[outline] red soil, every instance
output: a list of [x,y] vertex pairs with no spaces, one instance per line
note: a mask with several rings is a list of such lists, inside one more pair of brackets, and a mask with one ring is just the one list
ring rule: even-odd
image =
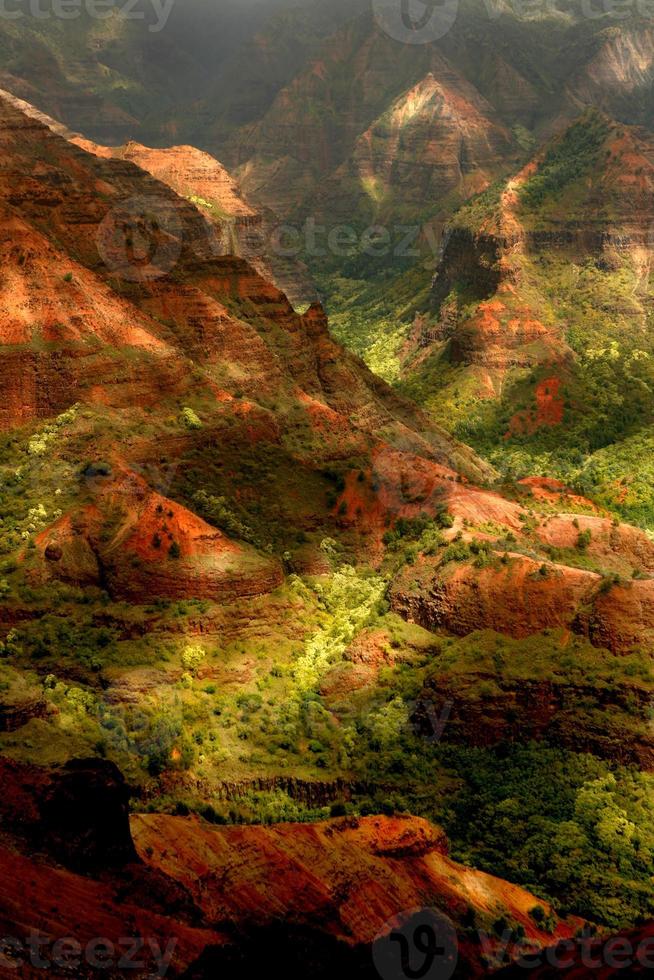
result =
[[654,542],[643,531],[625,524],[616,524],[608,519],[590,515],[561,514],[548,517],[536,532],[538,538],[545,544],[559,548],[576,549],[581,533],[590,532],[590,540],[585,550],[588,555],[597,560],[598,564],[605,569],[624,573],[631,577],[633,569],[654,574]]
[[542,427],[555,427],[562,424],[564,419],[565,406],[564,399],[560,397],[561,381],[558,377],[551,377],[540,382],[535,388],[535,407],[517,414],[512,418],[505,439],[510,438],[515,435],[532,434]]
[[555,504],[563,509],[573,506],[583,507],[597,512],[598,508],[592,501],[575,493],[562,482],[554,479],[542,477],[528,477],[518,482],[530,489],[535,499],[551,504]]
[[[150,911],[144,902],[125,896],[124,883],[103,883],[51,867],[0,846],[0,929],[3,936],[26,941],[32,930],[48,941],[41,949],[43,958],[50,961],[57,955],[53,944],[66,937],[73,937],[83,947],[101,937],[109,941],[124,954],[129,950],[124,941],[130,937],[150,937],[164,952],[171,941],[175,942],[171,967],[176,973],[181,972],[198,958],[206,946],[223,941],[223,937],[213,929],[193,927],[170,916]],[[0,960],[0,974],[36,980],[44,975],[44,969],[30,966],[29,955],[18,956],[17,960],[5,959],[4,952]],[[156,968],[151,947],[147,943],[141,957],[146,963],[146,971],[137,971],[135,976],[154,975]],[[104,950],[98,949],[98,958],[105,956]]]
[[[435,904],[457,921],[469,906],[493,916],[507,914],[522,924],[529,939],[544,939],[528,912],[537,904],[534,897],[521,888],[454,863],[446,855],[448,845],[441,831],[415,817],[376,817],[330,821],[326,823],[214,829],[195,820],[155,815],[135,815],[131,822],[137,849],[147,864],[177,880],[189,890],[209,922],[242,921],[246,916],[262,925],[282,917],[287,924],[320,922],[322,929],[351,943],[372,941],[384,924],[400,910]],[[557,935],[571,935],[571,924],[558,923]]]
[[458,635],[466,635],[480,629],[489,629],[517,637],[527,636],[548,628],[568,627],[575,622],[579,610],[591,601],[601,582],[600,576],[584,570],[546,564],[547,576],[539,574],[543,563],[521,555],[511,555],[506,565],[477,568],[471,564],[452,563],[443,570],[438,570],[433,559],[424,559],[401,573],[393,588],[392,602],[395,609],[427,628],[444,628]]
[[[254,548],[231,540],[221,531],[211,526],[185,508],[151,490],[142,478],[130,471],[122,471],[112,478],[96,478],[91,489],[96,498],[95,504],[63,517],[54,525],[39,534],[36,541],[38,551],[43,557],[43,572],[79,584],[103,584],[114,596],[139,601],[147,601],[154,596],[180,599],[193,597],[221,599],[266,594],[283,582],[282,568],[275,560],[259,555]],[[170,552],[175,544],[179,550],[178,556]]]
[[355,526],[369,535],[378,552],[384,532],[400,518],[414,518],[424,514],[434,514],[444,509],[457,519],[457,526],[466,520],[473,524],[495,522],[513,531],[521,528],[520,515],[525,513],[519,504],[510,501],[493,492],[479,489],[462,478],[452,469],[408,453],[395,450],[384,444],[379,444],[373,454],[373,467],[361,475],[361,470],[347,474],[345,489],[337,501],[336,510],[343,522]]

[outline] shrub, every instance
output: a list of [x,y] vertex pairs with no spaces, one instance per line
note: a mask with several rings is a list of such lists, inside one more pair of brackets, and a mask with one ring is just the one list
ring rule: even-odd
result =
[[203,662],[206,658],[206,654],[203,648],[198,645],[188,645],[183,652],[181,659],[184,670],[195,676]]
[[202,422],[192,408],[188,407],[184,407],[179,418],[180,423],[186,428],[190,430],[198,430],[203,428]]
[[226,497],[208,494],[204,489],[194,493],[193,501],[198,511],[208,522],[233,536],[256,544],[256,539],[251,529],[241,520],[228,501]]
[[576,546],[578,550],[583,552],[587,550],[592,540],[592,533],[590,529],[586,529],[585,531],[580,531],[578,537]]
[[445,550],[443,554],[443,564],[447,564],[449,562],[463,562],[469,559],[471,554],[469,546],[463,541],[456,542],[452,542]]

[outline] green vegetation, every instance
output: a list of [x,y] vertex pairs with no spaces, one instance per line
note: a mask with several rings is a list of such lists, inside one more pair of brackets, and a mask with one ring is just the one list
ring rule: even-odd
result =
[[525,208],[532,209],[542,208],[549,199],[554,199],[558,207],[561,202],[563,193],[578,180],[592,172],[598,163],[606,140],[610,132],[609,124],[599,112],[590,109],[584,117],[570,127],[554,144],[547,152],[537,171],[524,185],[521,192],[521,202]]
[[196,645],[186,646],[182,654],[182,666],[190,675],[196,675],[200,667],[206,658],[206,653],[202,646]]
[[[176,812],[192,809],[214,822],[319,819],[333,812],[362,813],[409,811],[443,823],[451,837],[454,855],[532,888],[539,896],[614,927],[652,911],[652,883],[646,872],[654,824],[649,801],[651,778],[587,755],[540,745],[475,750],[449,745],[446,726],[441,744],[416,736],[412,721],[417,700],[430,678],[444,675],[455,692],[484,704],[490,690],[540,679],[567,691],[558,730],[571,748],[584,733],[594,733],[598,754],[648,736],[647,706],[654,682],[646,654],[618,658],[556,633],[518,641],[484,633],[460,640],[425,632],[389,613],[386,592],[390,574],[425,555],[440,555],[445,563],[503,561],[482,538],[446,540],[453,520],[447,511],[396,522],[385,534],[387,554],[381,573],[353,565],[345,539],[321,535],[314,545],[328,559],[333,571],[320,579],[292,575],[275,596],[235,603],[229,610],[208,602],[154,602],[144,607],[118,603],[103,591],[26,580],[35,560],[28,547],[23,563],[15,558],[28,541],[94,481],[110,478],[113,466],[103,460],[97,417],[80,409],[60,423],[4,438],[0,516],[4,528],[0,588],[33,612],[3,639],[0,688],[7,703],[42,698],[56,709],[1,737],[0,750],[16,758],[44,763],[97,754],[116,761],[130,781],[147,789],[148,805]],[[178,478],[179,496],[211,522],[240,537],[263,536],[281,546],[289,532],[264,527],[264,509],[237,507],[229,452],[214,466],[205,446],[202,467]],[[272,788],[218,803],[181,789],[161,795],[158,779],[188,771],[208,788],[224,781],[270,779]],[[352,799],[309,808],[289,795],[285,778],[314,781],[344,779],[359,788]],[[250,459],[245,451],[236,480],[251,472],[256,488],[274,472],[278,457]],[[340,492],[344,484],[341,470],[312,476],[303,492]],[[581,563],[593,560],[581,547],[571,549]],[[305,547],[308,541],[294,529],[293,546]],[[499,532],[491,524],[476,529],[478,534]],[[247,623],[247,629],[225,628],[230,623]],[[104,433],[108,445],[117,439],[113,431]],[[97,456],[88,462],[91,439]]]
[[194,509],[210,523],[233,536],[255,544],[257,540],[252,531],[231,508],[225,496],[215,496],[201,489],[193,495]]
[[180,415],[180,423],[186,428],[190,430],[198,430],[203,428],[202,423],[200,419],[191,407],[184,407]]
[[453,857],[522,884],[545,899],[552,899],[560,912],[571,912],[617,929],[654,916],[654,887],[650,873],[654,843],[654,776],[609,765],[590,756],[566,752],[541,744],[488,750],[457,748],[441,749],[440,760],[451,772],[463,776],[462,790],[446,808],[443,820],[454,842]]
[[[578,723],[580,727],[586,688],[592,687],[600,698],[600,692],[610,693],[609,705],[612,713],[618,706],[626,713],[622,720],[623,734],[638,719],[645,737],[650,716],[649,694],[654,688],[654,670],[648,654],[639,652],[617,657],[608,651],[590,645],[584,637],[571,637],[563,630],[548,630],[528,637],[516,639],[488,631],[476,632],[464,638],[442,640],[439,656],[435,656],[427,677],[446,676],[453,689],[459,684],[467,691],[482,679],[490,679],[507,689],[525,682],[544,682],[564,688],[580,690]],[[608,718],[600,730],[608,736]]]
[[476,195],[463,205],[456,213],[456,225],[476,234],[480,227],[499,215],[501,196],[505,186],[505,180],[497,180],[484,191]]
[[318,282],[326,300],[330,321],[330,328],[336,339],[365,360],[370,369],[391,384],[400,380],[400,357],[402,348],[410,332],[411,322],[415,315],[428,307],[431,281],[435,257],[429,251],[424,262],[415,263],[412,267],[399,273],[394,268],[366,279],[360,276],[348,278],[343,274],[318,275]]
[[[379,609],[386,592],[386,582],[377,576],[364,577],[358,574],[354,568],[346,565],[332,576],[327,586],[320,585],[316,586],[320,603],[327,614],[327,621],[306,643],[305,648],[294,669],[294,678],[300,694],[316,691],[319,683],[326,670],[340,660],[348,646],[360,630],[370,622]],[[294,584],[302,590],[302,583],[295,578]]]
[[[558,476],[618,515],[654,530],[654,346],[650,268],[621,247],[596,249],[539,247],[537,237],[517,256],[496,308],[499,339],[518,335],[526,315],[542,324],[524,349],[486,357],[477,333],[480,296],[488,297],[498,273],[492,242],[471,270],[463,260],[436,319],[431,283],[438,255],[428,231],[445,221],[456,197],[417,190],[418,204],[396,200],[390,180],[359,176],[363,167],[343,180],[354,227],[395,217],[426,225],[418,256],[370,254],[360,241],[346,256],[320,258],[318,276],[335,335],[396,389],[417,398],[435,419],[498,466],[503,492],[527,506],[519,536],[491,521],[454,520],[447,509],[379,524],[369,534],[362,505],[358,522],[341,495],[356,482],[377,518],[369,439],[357,424],[378,411],[374,399],[352,407],[351,429],[335,425],[313,398],[298,399],[295,376],[278,385],[259,382],[267,364],[301,356],[284,315],[268,317],[247,300],[225,299],[227,311],[246,318],[272,354],[247,370],[230,334],[222,357],[205,357],[193,376],[192,408],[171,396],[160,413],[146,403],[117,410],[76,406],[54,419],[0,434],[0,605],[9,607],[0,639],[0,708],[25,712],[26,724],[0,735],[0,752],[41,765],[94,755],[112,759],[139,790],[134,805],[181,814],[194,812],[213,824],[320,819],[331,816],[412,812],[444,825],[456,858],[530,888],[543,901],[616,930],[654,916],[654,776],[624,762],[645,757],[651,747],[654,676],[649,648],[617,657],[564,630],[514,640],[486,630],[461,638],[422,629],[390,612],[389,584],[400,571],[411,599],[462,573],[464,564],[510,576],[515,551],[532,559],[531,584],[546,591],[558,573],[548,560],[601,573],[591,590],[648,573],[602,554],[605,539],[579,527],[565,548],[543,547],[537,535],[555,505],[541,504],[517,480],[526,475]],[[126,573],[141,571],[154,545],[157,569],[170,584],[193,564],[189,535],[140,526],[139,506],[123,502],[129,464],[141,479],[248,548],[224,546],[230,569],[247,569],[252,550],[274,557],[287,574],[277,591],[263,597],[204,599],[118,601],[111,569],[133,530],[139,542]],[[588,113],[546,152],[518,195],[518,215],[528,232],[560,232],[563,219],[576,223],[592,207],[592,234],[617,214],[615,191],[604,178],[611,128],[598,113]],[[360,110],[372,119],[427,71],[432,54],[402,45],[378,92],[364,93],[365,79],[353,81],[349,56],[321,61],[325,77],[296,99],[298,114],[338,156],[357,131]],[[510,13],[483,23],[489,39],[536,96],[562,91],[580,50],[592,56],[607,24],[555,16],[537,45],[522,19]],[[118,121],[142,114],[156,130],[160,119],[148,85],[121,72],[120,64],[137,63],[130,32],[98,29],[93,50],[110,42],[111,67],[90,86]],[[494,228],[505,183],[499,180],[459,210],[456,223],[466,234]],[[492,64],[471,64],[464,20],[446,44],[455,70],[481,86]],[[60,24],[36,29],[56,77],[75,65]],[[213,92],[217,130],[231,130],[245,88]],[[289,79],[319,39],[312,15],[293,36]],[[422,729],[429,701],[463,709],[443,717],[443,731]],[[394,134],[388,113],[367,146],[375,175],[378,153]],[[543,410],[542,385],[554,374],[563,424]],[[353,52],[370,43],[368,17],[347,28]],[[280,70],[274,56],[255,87],[271,96]],[[20,51],[4,39],[5,69],[20,79]],[[161,336],[184,335],[184,325],[170,305]],[[479,169],[465,147],[458,162],[478,187]],[[533,150],[533,135],[517,124],[513,133],[525,154]],[[316,174],[295,179],[309,209]],[[190,201],[219,221],[219,205],[193,195]],[[537,903],[528,914],[550,932],[553,921]],[[199,103],[180,129],[190,132],[206,114]],[[170,275],[192,286],[193,269],[181,262]],[[36,324],[33,356],[53,346]],[[400,138],[393,149],[399,169],[412,140]],[[87,587],[77,545],[96,569]],[[119,355],[131,369],[142,363],[133,346]],[[399,398],[391,406],[396,434],[404,416]],[[61,521],[45,556],[43,530]],[[345,136],[338,120],[344,105],[353,109]],[[122,285],[126,296],[144,292],[136,283]],[[326,387],[339,376],[323,363]],[[465,732],[467,706],[478,730]],[[260,160],[245,166],[255,184]],[[58,285],[75,281],[61,268]]]
[[[616,257],[610,264],[588,258],[578,264],[556,251],[541,251],[521,263],[521,294],[531,298],[542,322],[558,332],[566,324],[565,339],[574,355],[554,372],[551,366],[512,369],[496,379],[497,397],[480,399],[480,380],[475,369],[451,363],[449,344],[437,344],[415,372],[407,365],[408,374],[398,387],[430,410],[437,421],[492,462],[508,479],[539,475],[558,478],[630,521],[654,529],[654,511],[648,465],[654,420],[654,348],[643,288],[648,289],[628,259]],[[553,426],[539,420],[535,388],[555,373],[564,422]],[[521,429],[513,420],[522,417],[534,420]],[[465,329],[465,318],[474,314],[474,309],[461,312],[461,329]]]
[[187,199],[192,203],[198,207],[208,210],[212,211],[216,208],[214,204],[201,197],[197,195],[192,195]]

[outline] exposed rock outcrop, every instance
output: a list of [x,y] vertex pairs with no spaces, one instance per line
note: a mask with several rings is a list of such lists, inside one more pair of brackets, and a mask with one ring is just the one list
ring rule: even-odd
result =
[[515,637],[525,637],[549,628],[568,628],[589,638],[592,643],[618,653],[624,653],[650,643],[654,633],[654,580],[613,580],[594,571],[504,551],[502,558],[498,553],[491,562],[451,561],[441,565],[439,559],[422,557],[398,575],[391,589],[391,601],[394,609],[406,618],[428,629],[444,629],[459,636],[465,636],[477,629],[489,629]]
[[[319,921],[321,934],[344,943],[351,951],[361,947],[369,949],[376,936],[399,911],[433,905],[458,925],[467,908],[474,907],[481,918],[506,914],[523,926],[529,942],[541,938],[529,913],[535,900],[526,892],[490,876],[457,865],[446,856],[447,844],[442,832],[425,821],[406,817],[345,818],[315,825],[280,825],[270,828],[210,828],[195,820],[140,814],[131,820],[137,848],[147,864],[185,884],[209,923],[264,930],[274,928],[282,915],[286,934],[307,929],[314,933]],[[461,936],[461,976],[481,976],[480,949]],[[557,929],[569,935],[570,923],[559,923]]]
[[[433,736],[433,718],[447,718],[444,736],[448,742],[485,747],[544,740],[575,752],[590,753],[624,766],[635,765],[646,771],[654,772],[654,739],[643,732],[634,733],[617,723],[611,730],[607,725],[607,717],[618,710],[629,716],[647,718],[651,701],[651,692],[628,684],[606,686],[589,683],[584,687],[562,682],[522,679],[518,682],[481,672],[454,681],[445,674],[431,677],[421,694],[413,719],[418,731],[427,737]],[[583,707],[591,704],[595,714],[584,712]]]
[[221,232],[215,244],[220,254],[231,254],[244,258],[263,278],[279,287],[289,298],[295,308],[305,308],[317,299],[317,291],[305,266],[285,255],[280,239],[279,222],[272,213],[254,207],[244,199],[234,179],[214,157],[191,146],[177,146],[164,149],[155,149],[133,142],[117,148],[103,147],[75,135],[71,140],[84,149],[102,157],[129,160],[167,185],[184,198],[191,200]]
[[[196,818],[135,814],[128,823],[126,787],[116,768],[93,759],[49,771],[4,760],[0,765],[3,783],[0,912],[2,924],[17,941],[6,953],[19,966],[26,939],[38,929],[44,953],[63,934],[82,944],[100,935],[122,951],[130,936],[141,937],[142,966],[133,975],[150,976],[154,961],[165,954],[173,976],[206,977],[212,965],[239,962],[252,963],[250,939],[270,937],[267,953],[285,947],[291,956],[288,976],[296,976],[297,950],[306,950],[304,969],[324,949],[346,966],[356,963],[369,970],[372,946],[407,909],[430,907],[459,933],[458,955],[460,976],[485,976],[484,956],[501,948],[489,931],[484,946],[464,929],[473,908],[481,926],[504,915],[524,927],[528,947],[541,947],[546,937],[530,915],[537,899],[525,890],[449,860],[444,832],[426,821],[410,817],[343,818],[318,824],[215,828]],[[578,923],[556,919],[554,938],[571,937]],[[57,868],[52,859],[84,872],[85,877]],[[25,846],[39,848],[39,860],[24,855]],[[22,894],[17,898],[15,882],[22,881]],[[27,968],[20,976],[37,976]]]
[[478,568],[471,564],[452,563],[436,574],[433,564],[426,560],[404,571],[392,591],[393,608],[426,628],[444,628],[461,637],[484,627],[517,637],[527,636],[547,628],[568,627],[574,623],[581,608],[591,603],[601,583],[601,577],[595,573],[567,567],[549,566],[545,577],[539,573],[543,562],[515,554],[509,556],[508,564]]
[[263,556],[246,543],[236,542],[186,509],[151,490],[142,478],[131,472],[94,480],[94,503],[72,515],[67,515],[38,536],[37,547],[43,556],[43,569],[49,575],[77,585],[93,585],[104,588],[114,597],[135,602],[148,601],[153,597],[176,599],[196,597],[224,601],[271,592],[282,583],[284,576],[280,562]]
[[0,732],[13,732],[25,725],[32,720],[46,717],[48,713],[48,704],[42,696],[38,696],[17,700],[12,700],[9,704],[3,699],[0,703]]
[[318,191],[319,204],[330,216],[339,215],[344,221],[353,215],[375,209],[378,216],[401,213],[404,219],[413,215],[419,220],[425,214],[425,202],[462,201],[485,189],[515,150],[510,135],[478,92],[444,64],[440,65],[403,94],[358,139],[350,156]]

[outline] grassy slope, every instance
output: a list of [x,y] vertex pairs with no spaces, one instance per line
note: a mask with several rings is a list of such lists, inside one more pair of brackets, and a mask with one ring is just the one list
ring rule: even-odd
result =
[[[435,347],[414,373],[409,363],[403,385],[409,394],[427,406],[439,420],[501,468],[518,475],[537,474],[562,477],[634,522],[654,527],[654,500],[639,472],[641,450],[649,444],[654,417],[652,406],[654,344],[650,327],[651,281],[629,255],[614,250],[606,257],[571,250],[543,248],[519,257],[519,304],[528,304],[544,323],[557,325],[575,360],[563,366],[537,365],[532,369],[511,369],[503,376],[499,398],[479,399],[477,374],[468,367],[452,365],[447,342]],[[544,233],[564,222],[587,221],[590,212],[599,228],[616,220],[620,188],[605,179],[604,165],[607,143],[621,132],[590,113],[547,153],[540,167],[522,188],[519,215],[525,229]],[[509,428],[515,415],[533,410],[535,385],[554,374],[560,378],[565,424],[554,428],[543,426],[522,434]],[[456,223],[472,229],[492,223],[498,198],[491,193],[472,202],[457,216]],[[454,294],[464,318],[475,313],[475,304],[465,308],[465,287],[456,284]],[[610,166],[620,166],[620,156]]]

